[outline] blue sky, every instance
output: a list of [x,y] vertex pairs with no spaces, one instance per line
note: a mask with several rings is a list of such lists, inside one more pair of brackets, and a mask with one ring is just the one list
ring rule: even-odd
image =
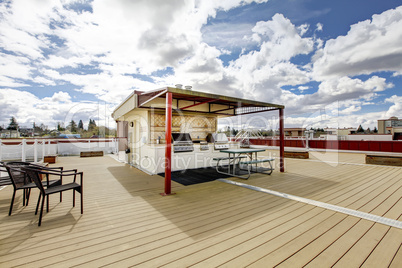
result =
[[[113,109],[134,90],[149,90],[177,84],[192,85],[195,90],[286,105],[285,127],[359,127],[376,127],[378,119],[385,119],[393,116],[402,117],[402,1],[355,0],[351,1],[305,0],[173,0],[169,1],[157,0],[140,1],[118,0],[60,0],[56,1],[34,0],[20,0],[0,2],[0,124],[6,127],[13,115],[21,126],[31,126],[33,122],[42,123],[53,129],[59,121],[67,125],[71,120],[88,122],[90,118],[97,120],[98,124],[115,127],[110,115]],[[255,116],[231,123],[236,127],[253,126],[275,128],[275,124],[269,124],[270,120],[256,120]],[[266,114],[267,119],[276,115]]]

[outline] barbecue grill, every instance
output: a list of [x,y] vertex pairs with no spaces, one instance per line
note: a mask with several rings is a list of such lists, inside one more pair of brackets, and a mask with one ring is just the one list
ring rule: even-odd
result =
[[216,150],[220,150],[229,149],[229,141],[225,133],[210,133],[212,134],[208,134],[207,139],[208,142],[213,142],[214,144],[214,149]]
[[173,146],[173,150],[175,153],[180,152],[190,152],[194,150],[193,142],[189,133],[172,133]]
[[200,141],[200,150],[209,150],[209,146],[207,142],[208,141]]

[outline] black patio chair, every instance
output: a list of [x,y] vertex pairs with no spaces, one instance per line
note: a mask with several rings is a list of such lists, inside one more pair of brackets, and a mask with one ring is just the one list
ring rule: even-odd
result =
[[[49,195],[69,190],[73,190],[73,207],[75,207],[75,193],[76,191],[80,193],[81,201],[81,214],[83,214],[83,172],[65,173],[57,173],[50,171],[46,171],[36,168],[28,166],[29,167],[23,167],[23,169],[27,174],[34,182],[39,189],[40,193],[37,204],[35,215],[37,215],[39,204],[42,198],[41,209],[39,219],[38,226],[41,226],[41,222],[43,213],[44,201],[49,199]],[[41,179],[41,175],[46,175],[47,180],[50,175],[59,175],[63,177],[68,176],[74,176],[73,182],[45,188],[43,184]],[[80,177],[80,183],[76,183],[77,175],[81,176]],[[48,211],[48,205],[47,207],[47,213]]]
[[[9,212],[9,216],[12,214],[13,206],[17,190],[23,190],[23,206],[28,206],[31,189],[37,187],[35,183],[33,183],[22,168],[30,165],[26,162],[11,162],[9,163],[3,163],[2,165],[8,173],[10,182],[9,184],[13,185],[13,195],[11,201]],[[55,186],[62,184],[61,177],[57,180],[48,180],[43,184],[47,187]],[[34,165],[35,167],[46,168],[38,165]],[[59,197],[62,199],[62,196]]]
[[9,178],[7,169],[5,167],[3,162],[0,162],[0,174],[2,173],[8,174],[7,175],[4,175],[0,176],[0,187],[3,186],[11,185],[12,184],[11,181],[10,176]]

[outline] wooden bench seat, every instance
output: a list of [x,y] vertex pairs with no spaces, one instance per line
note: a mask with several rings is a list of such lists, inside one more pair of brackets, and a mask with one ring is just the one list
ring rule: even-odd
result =
[[392,156],[384,154],[379,154],[371,155],[367,154],[365,160],[367,165],[368,164],[382,165],[395,166],[402,166],[402,156]]
[[92,157],[103,156],[103,151],[88,151],[84,152],[80,152],[80,157]]
[[287,158],[291,158],[304,159],[308,159],[309,157],[309,152],[307,151],[284,151],[284,157]]
[[50,164],[52,164],[56,163],[57,157],[57,155],[47,155],[45,156],[44,157],[44,161],[42,161]]

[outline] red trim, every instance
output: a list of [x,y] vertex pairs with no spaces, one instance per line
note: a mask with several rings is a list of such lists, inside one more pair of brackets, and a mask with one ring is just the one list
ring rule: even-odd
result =
[[284,114],[283,110],[285,109],[279,109],[279,123],[280,141],[280,172],[284,172]]
[[212,99],[210,100],[209,100],[202,102],[191,105],[181,108],[179,109],[183,110],[193,107],[204,104],[218,100],[216,99]]
[[165,131],[166,135],[165,138],[166,142],[165,153],[165,188],[164,193],[161,194],[164,195],[171,195],[171,170],[172,156],[171,152],[172,122],[172,93],[168,92],[167,94],[166,92],[166,116]]
[[[309,148],[314,149],[323,149],[342,150],[349,151],[347,150],[370,152],[383,152],[402,153],[402,141],[361,141],[339,140],[309,140]],[[274,137],[270,138],[258,139],[250,139],[250,143],[254,145],[280,146],[280,140]],[[292,147],[305,148],[305,139],[295,140],[288,140],[287,138],[284,142],[284,147]]]

